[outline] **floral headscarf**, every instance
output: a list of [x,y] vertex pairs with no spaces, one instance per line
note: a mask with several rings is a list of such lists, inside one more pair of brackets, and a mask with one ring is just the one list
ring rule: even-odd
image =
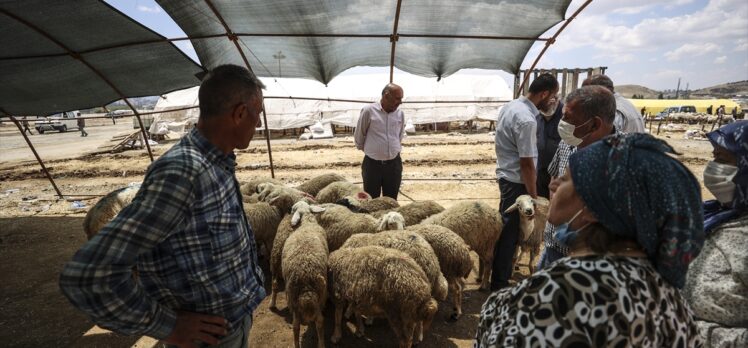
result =
[[703,215],[699,183],[690,171],[677,160],[669,155],[676,153],[668,144],[647,134],[635,133],[613,135],[580,150],[570,157],[569,166],[576,191],[599,222],[613,233],[636,240],[643,248],[658,271],[669,282],[680,289],[684,284],[688,265],[699,253],[704,242]]

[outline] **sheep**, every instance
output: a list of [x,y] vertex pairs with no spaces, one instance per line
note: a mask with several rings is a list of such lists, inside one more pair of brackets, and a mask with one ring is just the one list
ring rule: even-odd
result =
[[284,281],[281,270],[282,268],[282,251],[286,241],[295,230],[291,223],[292,215],[286,214],[280,222],[278,226],[271,251],[270,260],[271,284],[271,296],[270,309],[277,309],[276,301],[278,292],[284,287]]
[[257,186],[263,183],[271,183],[277,185],[284,185],[281,181],[271,178],[260,178],[256,179],[253,179],[249,181],[242,183],[240,187],[240,192],[244,195],[251,195],[257,193]]
[[399,213],[404,217],[406,226],[416,225],[428,217],[444,211],[444,207],[433,201],[416,201],[406,205],[394,209],[378,211],[371,214],[376,218],[378,218],[390,211],[394,211]]
[[342,206],[333,204],[327,204],[325,211],[317,215],[317,221],[323,227],[326,232],[329,251],[332,252],[340,248],[350,236],[360,233],[373,233],[377,232],[379,221],[370,215],[354,213]]
[[432,296],[438,300],[445,300],[447,295],[448,287],[447,281],[441,272],[438,259],[433,249],[426,240],[417,233],[400,230],[393,231],[385,231],[374,234],[360,234],[352,235],[340,248],[355,248],[373,245],[400,250],[404,252],[413,258],[425,272],[432,288]]
[[363,201],[371,199],[371,196],[360,187],[345,181],[332,182],[317,193],[316,200],[319,203],[335,203],[346,197]]
[[316,329],[318,348],[324,348],[324,319],[323,312],[327,297],[327,263],[328,251],[323,229],[316,223],[311,211],[324,208],[312,207],[303,201],[295,204],[292,209],[291,225],[298,228],[289,236],[283,246],[281,267],[285,285],[288,306],[293,317],[294,347],[299,348],[300,337],[300,324],[314,323]]
[[515,203],[505,210],[505,213],[510,213],[518,209],[520,218],[520,234],[521,238],[519,239],[518,248],[513,259],[515,265],[517,261],[525,252],[529,252],[530,256],[528,267],[532,275],[535,270],[535,258],[539,253],[547,218],[549,207],[549,203],[548,199],[541,197],[534,199],[529,195],[521,195],[516,199]]
[[331,183],[336,182],[344,182],[347,180],[340,175],[335,173],[327,173],[313,178],[295,188],[299,190],[307,193],[312,196],[316,196],[320,191]]
[[376,231],[380,232],[383,231],[404,230],[406,225],[404,218],[400,213],[394,212],[388,212],[380,218],[380,221]]
[[494,245],[499,238],[503,227],[503,222],[497,210],[493,209],[484,202],[474,201],[476,202],[461,202],[440,213],[425,219],[421,224],[432,224],[446,227],[461,237],[471,249],[479,255],[479,268],[477,281],[481,283],[480,289],[485,290],[489,289],[490,274],[493,257]]
[[96,203],[87,213],[83,223],[84,232],[89,240],[93,238],[103,227],[116,217],[121,210],[131,203],[140,188],[140,184],[118,189],[109,193]]
[[293,205],[299,201],[304,200],[309,203],[314,203],[314,198],[306,193],[293,188],[286,187],[286,186],[269,183],[263,183],[256,186],[259,194],[257,198],[261,201],[267,202],[279,208],[282,213],[289,213]]
[[[384,315],[388,320],[401,348],[411,348],[413,341],[413,334],[417,323],[421,323],[427,329],[438,309],[438,302],[431,297],[431,287],[424,271],[410,256],[398,250],[372,246],[366,246],[361,248],[341,249],[330,254],[328,261],[328,276],[330,287],[330,294],[335,307],[335,326],[331,341],[338,344],[342,336],[341,325],[343,312],[347,303],[354,307],[354,312],[365,315]],[[358,327],[363,328],[359,321]]]
[[254,233],[254,236],[258,246],[263,246],[265,250],[266,255],[270,254],[275,236],[280,222],[284,215],[280,208],[264,202],[250,204],[244,204],[244,211],[248,221]]
[[283,185],[283,183],[276,179],[270,178],[261,178],[257,179],[253,179],[240,185],[240,191],[242,195],[242,199],[244,203],[259,203],[258,195],[257,186],[264,183],[271,183],[277,185]]
[[451,292],[454,306],[454,312],[450,317],[452,321],[459,319],[462,314],[462,294],[464,287],[464,278],[468,277],[473,266],[470,256],[470,248],[461,237],[447,228],[436,225],[426,225],[421,224],[413,226],[408,226],[407,231],[415,232],[423,237],[431,246],[438,259],[441,271],[449,285],[449,291]]
[[399,203],[393,198],[385,196],[381,196],[367,201],[361,201],[357,199],[344,198],[337,201],[336,203],[344,206],[350,209],[351,211],[359,213],[371,213],[379,211],[390,211],[393,209],[400,207]]

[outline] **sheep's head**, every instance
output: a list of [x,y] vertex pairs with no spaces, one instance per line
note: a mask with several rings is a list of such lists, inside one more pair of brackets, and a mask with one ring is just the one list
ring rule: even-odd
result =
[[395,230],[405,230],[405,222],[404,218],[400,213],[396,212],[389,212],[381,217],[379,225],[376,231]]
[[535,215],[536,201],[529,195],[521,195],[516,199],[515,203],[508,208],[504,213],[509,213],[518,210],[521,215],[528,219],[532,219]]
[[304,200],[301,200],[293,205],[291,209],[292,218],[291,220],[291,224],[293,227],[297,227],[302,217],[308,214],[313,213],[317,213],[325,211],[325,208],[320,206],[315,205],[311,205]]
[[258,184],[256,188],[256,192],[259,196],[259,200],[264,201],[269,194],[274,190],[275,186],[273,183],[260,183],[262,184]]

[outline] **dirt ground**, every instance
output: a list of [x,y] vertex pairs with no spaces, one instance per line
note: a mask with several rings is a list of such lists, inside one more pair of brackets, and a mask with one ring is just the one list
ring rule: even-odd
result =
[[[60,268],[86,240],[81,226],[85,214],[98,198],[84,195],[102,195],[115,189],[141,180],[150,161],[145,151],[129,151],[117,154],[85,155],[114,135],[132,129],[130,124],[118,121],[116,126],[101,122],[86,129],[91,135],[82,145],[77,132],[36,135],[31,137],[63,194],[74,196],[69,200],[59,200],[14,126],[6,124],[0,126],[0,310],[0,341],[7,347],[69,346],[74,347],[151,347],[156,342],[146,338],[119,336],[97,328],[82,314],[73,308],[60,293],[57,284]],[[403,150],[404,168],[401,205],[413,200],[434,200],[447,207],[464,200],[482,200],[498,208],[498,188],[494,180],[495,157],[492,134],[483,131],[473,134],[453,133],[423,134],[407,137]],[[272,140],[272,154],[277,178],[290,185],[296,185],[321,173],[336,172],[353,182],[360,182],[361,153],[355,150],[351,135],[340,135],[333,139],[301,142],[291,139]],[[465,315],[454,324],[446,320],[451,310],[449,303],[440,303],[439,312],[421,347],[471,347],[480,307],[488,294],[478,291],[473,273],[469,279],[463,307]],[[256,311],[250,341],[252,347],[287,347],[293,344],[290,314],[286,308],[285,297],[280,294],[277,312],[270,311],[267,298]],[[711,156],[711,146],[705,140],[684,140],[682,132],[660,134],[682,154],[681,159],[700,181],[704,166]],[[237,153],[239,181],[270,176],[268,156],[264,139],[255,139],[248,149]],[[348,323],[340,347],[379,347],[396,345],[391,331],[385,320],[379,320],[366,330],[366,338],[357,338],[352,335],[353,324]],[[313,347],[316,343],[315,331],[302,327],[302,347]],[[156,157],[172,146],[176,139],[169,139],[153,147]],[[326,310],[326,340],[328,344],[332,328],[332,307]],[[523,266],[514,278],[520,279],[527,274]],[[706,190],[702,190],[706,198],[712,198]]]

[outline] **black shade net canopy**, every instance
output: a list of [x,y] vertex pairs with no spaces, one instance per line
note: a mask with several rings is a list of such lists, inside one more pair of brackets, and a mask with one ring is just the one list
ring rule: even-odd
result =
[[[166,39],[99,0],[28,0],[22,1],[0,0],[0,108],[0,114],[23,115],[41,115],[105,105],[118,99],[162,94],[200,84],[197,77],[205,70],[227,63],[247,66],[259,76],[313,79],[326,84],[341,72],[356,66],[390,66],[390,80],[394,67],[421,76],[443,78],[463,68],[497,69],[516,74],[533,42],[544,40],[540,35],[563,19],[571,0],[382,0],[284,0],[262,1],[212,0],[156,0],[187,34],[187,38]],[[171,40],[191,40],[202,65],[198,65],[173,45]]]
[[198,0],[156,0],[189,37],[201,62],[208,69],[224,64],[248,65],[257,75],[265,77],[285,77],[314,79],[326,84],[341,72],[356,66],[390,66],[421,76],[443,78],[463,68],[499,69],[516,74],[529,49],[541,34],[564,19],[570,0],[384,0],[380,1],[358,0],[282,0],[260,1]]
[[201,81],[195,76],[204,70],[162,36],[145,27],[103,2],[96,0],[63,1],[59,0],[34,0],[12,1],[0,0],[0,101],[0,114],[21,115],[45,115],[53,113],[101,106],[122,98],[156,95],[197,85]]

